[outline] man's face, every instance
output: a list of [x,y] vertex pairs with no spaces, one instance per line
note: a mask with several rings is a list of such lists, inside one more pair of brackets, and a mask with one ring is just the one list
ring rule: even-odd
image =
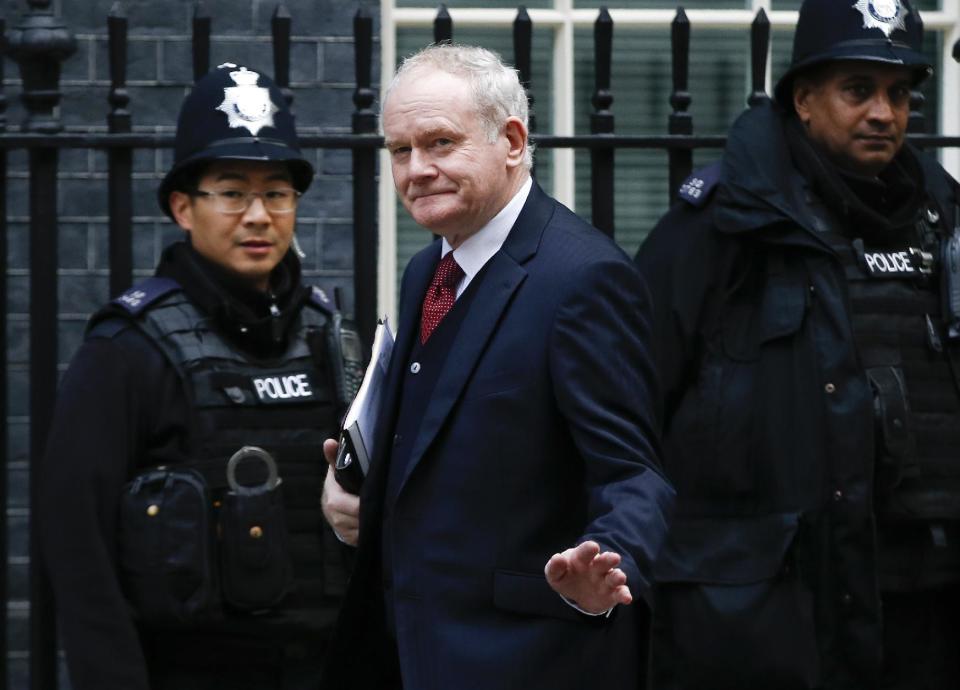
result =
[[[245,212],[229,214],[218,210],[218,200],[212,195],[195,196],[175,190],[170,197],[171,209],[178,224],[186,231],[190,231],[192,245],[202,256],[262,290],[268,289],[270,274],[287,252],[292,241],[297,212],[271,213],[267,211],[260,196],[254,197]],[[198,190],[204,192],[230,193],[265,192],[292,188],[292,179],[285,165],[277,162],[234,160],[219,160],[211,163],[199,181]]]
[[811,77],[798,76],[794,89],[794,105],[811,138],[823,148],[836,165],[856,174],[874,177],[891,162],[902,146],[908,120],[912,72],[906,67],[861,61],[837,61]]
[[473,98],[465,80],[445,72],[423,68],[405,76],[390,93],[383,114],[383,129],[396,189],[404,206],[418,224],[444,237],[455,247],[483,226],[509,202],[519,185],[522,154],[526,141],[526,129],[518,118],[508,118],[495,142],[490,142],[477,114]]

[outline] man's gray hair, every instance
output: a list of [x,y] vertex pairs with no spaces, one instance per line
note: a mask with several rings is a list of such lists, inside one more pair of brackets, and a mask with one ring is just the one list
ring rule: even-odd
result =
[[[472,92],[477,114],[490,142],[494,142],[503,132],[504,123],[509,116],[520,118],[525,127],[529,127],[529,108],[526,94],[516,70],[505,65],[499,55],[491,51],[477,46],[450,44],[430,45],[406,58],[398,69],[381,99],[381,116],[392,91],[404,76],[422,68],[432,68],[465,79]],[[528,140],[523,163],[528,170],[533,166],[533,146]]]

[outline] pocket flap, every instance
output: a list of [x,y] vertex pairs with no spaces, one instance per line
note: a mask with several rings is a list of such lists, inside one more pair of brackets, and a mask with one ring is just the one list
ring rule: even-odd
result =
[[[522,614],[559,618],[581,623],[593,621],[594,618],[581,613],[564,601],[559,594],[550,587],[542,573],[538,575],[497,569],[494,574],[494,604],[499,609]],[[604,616],[598,619],[605,620]]]
[[653,569],[657,582],[692,582],[737,585],[754,583],[772,578],[781,570],[787,553],[798,531],[799,513],[784,513],[764,516],[700,518],[678,518],[674,520],[665,544]]
[[807,295],[803,285],[792,284],[781,280],[772,282],[767,288],[761,308],[761,342],[765,342],[790,335],[798,331],[801,327],[806,310],[806,303]]
[[474,399],[502,392],[513,390],[529,383],[529,379],[522,370],[515,369],[501,370],[493,372],[477,372],[469,382],[464,392],[464,399]]
[[724,351],[732,359],[740,361],[753,361],[759,356],[761,346],[778,339],[794,335],[801,329],[807,309],[807,289],[803,283],[787,280],[783,275],[770,277],[763,290],[760,303],[756,304],[751,300],[731,305],[723,320],[722,331]]

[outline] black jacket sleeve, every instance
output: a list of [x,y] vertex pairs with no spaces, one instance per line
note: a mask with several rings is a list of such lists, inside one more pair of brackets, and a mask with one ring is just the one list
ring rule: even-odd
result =
[[713,227],[710,207],[696,209],[680,201],[659,221],[638,251],[636,262],[648,285],[653,303],[652,341],[654,357],[661,382],[665,409],[661,411],[664,430],[668,428],[671,411],[688,386],[696,380],[698,363],[702,354],[703,338],[715,313],[715,306],[723,296],[724,245],[728,243]]
[[54,592],[73,690],[146,690],[148,685],[146,665],[132,613],[123,596],[117,573],[117,519],[120,492],[136,466],[148,458],[147,448],[177,435],[168,410],[183,410],[177,398],[182,395],[177,379],[158,350],[136,330],[128,327],[109,337],[92,337],[81,346],[63,379],[39,476],[38,526],[43,556]]

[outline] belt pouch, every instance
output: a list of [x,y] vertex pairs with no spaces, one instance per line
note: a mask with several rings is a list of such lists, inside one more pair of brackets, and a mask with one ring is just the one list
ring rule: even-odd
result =
[[122,582],[126,596],[145,623],[166,625],[190,623],[215,617],[219,609],[212,528],[211,509],[206,486],[201,474],[189,469],[170,470],[162,467],[143,472],[125,485],[120,504],[119,557]]
[[293,577],[288,548],[281,486],[279,482],[272,488],[261,487],[255,490],[230,491],[225,494],[220,513],[221,539],[220,565],[222,574],[222,593],[224,601],[235,608],[247,611],[256,611],[272,607],[279,603],[292,586]]

